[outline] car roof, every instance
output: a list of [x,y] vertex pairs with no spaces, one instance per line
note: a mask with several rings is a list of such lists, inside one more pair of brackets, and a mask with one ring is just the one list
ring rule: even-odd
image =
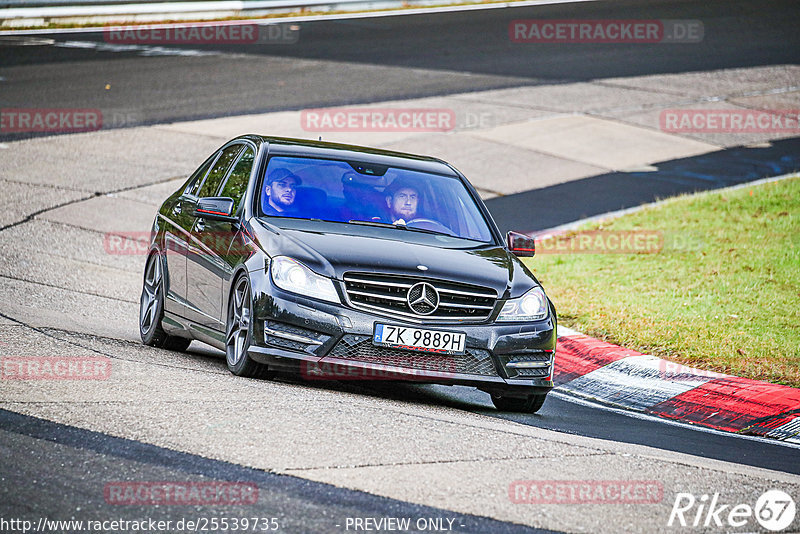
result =
[[453,176],[459,176],[455,169],[445,162],[432,157],[354,145],[343,144],[324,141],[250,134],[240,137],[259,143],[269,143],[270,155],[299,156],[311,156],[320,158],[359,162],[396,167],[409,168],[422,171]]

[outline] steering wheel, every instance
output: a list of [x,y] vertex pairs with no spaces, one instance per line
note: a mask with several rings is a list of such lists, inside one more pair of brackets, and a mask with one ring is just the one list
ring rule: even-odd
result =
[[451,229],[439,222],[428,218],[416,218],[407,222],[405,226],[415,227],[432,231],[445,233],[449,235],[455,235]]

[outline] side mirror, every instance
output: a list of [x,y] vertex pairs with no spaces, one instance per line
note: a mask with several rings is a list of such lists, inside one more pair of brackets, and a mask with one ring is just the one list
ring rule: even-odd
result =
[[534,238],[528,236],[517,232],[509,231],[506,237],[507,241],[507,245],[510,252],[519,257],[533,257],[535,254],[535,243]]
[[203,197],[198,200],[193,215],[197,217],[201,217],[207,219],[228,222],[236,222],[237,218],[232,216],[234,204],[233,199],[226,197]]

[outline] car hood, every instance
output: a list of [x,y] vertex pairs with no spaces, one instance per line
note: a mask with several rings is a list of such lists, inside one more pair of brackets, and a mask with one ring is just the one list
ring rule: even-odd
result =
[[[270,256],[283,255],[290,256],[305,264],[317,273],[341,280],[345,272],[355,271],[416,276],[422,278],[449,280],[491,288],[495,290],[500,298],[516,297],[539,283],[518,259],[499,246],[489,246],[465,250],[365,236],[346,235],[282,228],[262,233],[260,240],[263,248]],[[425,266],[427,270],[420,270],[417,266]]]

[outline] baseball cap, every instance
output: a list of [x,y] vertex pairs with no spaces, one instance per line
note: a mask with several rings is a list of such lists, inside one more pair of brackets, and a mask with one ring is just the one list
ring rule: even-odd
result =
[[301,178],[287,169],[283,168],[279,168],[269,173],[267,181],[267,185],[270,185],[275,182],[282,181],[286,179],[294,179],[297,186],[302,185],[302,181]]

